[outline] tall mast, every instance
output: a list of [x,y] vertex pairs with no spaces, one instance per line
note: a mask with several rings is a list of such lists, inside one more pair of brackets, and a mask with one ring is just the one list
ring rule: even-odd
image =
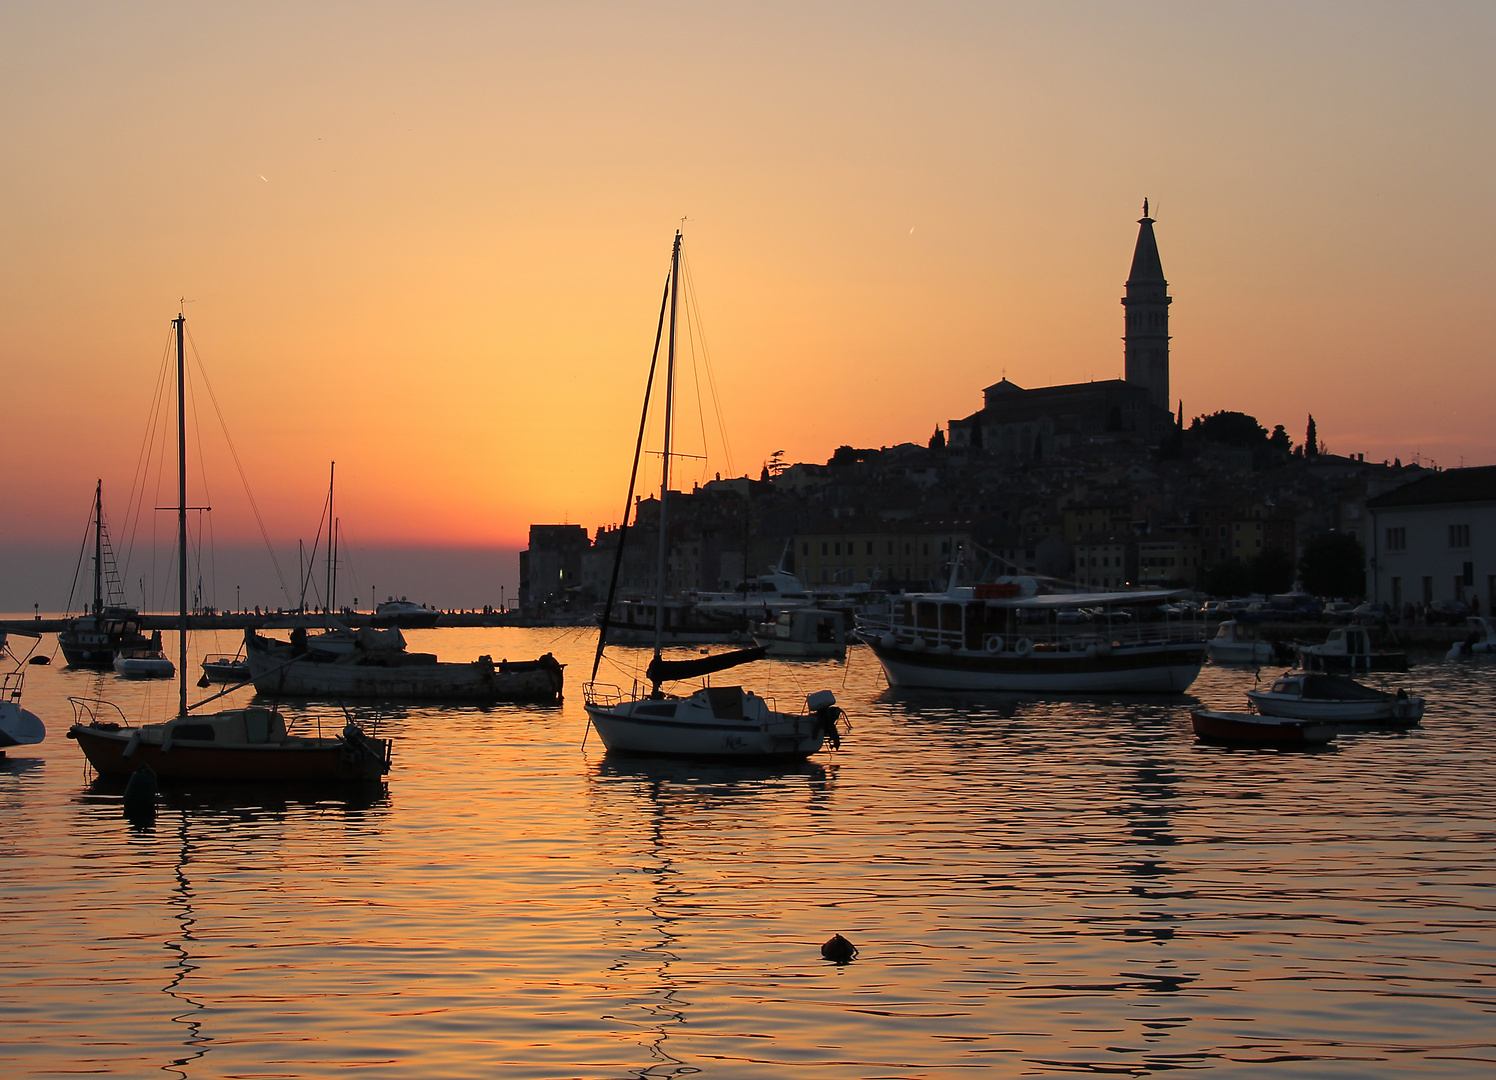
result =
[[178,663],[179,685],[179,716],[187,716],[187,651],[188,629],[187,560],[186,548],[187,534],[187,506],[186,495],[187,469],[185,453],[185,406],[184,315],[180,313],[174,321],[177,348],[178,492],[178,510],[179,658]]
[[98,615],[103,611],[102,580],[102,482],[100,478],[96,484],[95,527],[94,593],[93,600],[93,614]]
[[657,567],[657,589],[654,655],[657,660],[660,656],[663,638],[667,539],[667,503],[670,475],[673,408],[673,386],[675,362],[679,267],[681,232],[677,230],[672,249],[670,306],[665,399],[662,480],[659,515],[659,547]]
[[334,502],[335,460],[330,466],[328,505],[328,549],[326,569],[327,586],[326,601],[328,615],[334,610],[335,566],[336,553]]

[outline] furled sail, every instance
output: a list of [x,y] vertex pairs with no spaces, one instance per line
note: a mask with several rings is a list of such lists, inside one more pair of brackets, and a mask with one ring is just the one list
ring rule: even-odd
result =
[[648,679],[657,684],[667,681],[682,680],[704,676],[742,664],[764,659],[766,652],[765,648],[760,646],[747,648],[689,660],[666,660],[656,656],[650,663],[647,670]]

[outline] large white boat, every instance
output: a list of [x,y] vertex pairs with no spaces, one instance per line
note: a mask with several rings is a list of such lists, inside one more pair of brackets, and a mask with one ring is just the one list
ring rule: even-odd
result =
[[[889,619],[860,619],[856,635],[871,647],[894,687],[1060,693],[1183,692],[1195,680],[1206,656],[1206,645],[1198,624],[1123,622],[1119,610],[1133,605],[1156,605],[1176,593],[1162,591],[1107,593],[1040,593],[1031,578],[1001,578],[970,586],[951,585],[942,593],[910,594],[899,599]],[[1085,610],[1086,622],[1061,624],[1058,614]]]
[[392,597],[383,602],[378,603],[372,618],[373,625],[382,627],[427,628],[435,626],[441,615],[441,611],[410,601],[405,596],[397,600]]
[[1405,672],[1410,667],[1406,651],[1373,648],[1368,630],[1360,625],[1332,628],[1324,643],[1299,645],[1299,666],[1306,670],[1328,671]]
[[[828,741],[839,746],[841,713],[830,690],[808,694],[803,711],[781,712],[772,700],[739,685],[707,686],[683,697],[661,689],[666,682],[702,677],[764,657],[762,647],[685,660],[663,659],[667,537],[681,236],[677,231],[672,249],[671,267],[660,315],[661,333],[669,313],[664,395],[662,467],[656,583],[654,654],[646,673],[651,688],[642,694],[637,684],[629,694],[617,686],[596,682],[597,671],[611,632],[612,588],[604,611],[591,680],[584,685],[584,705],[589,721],[610,753],[705,759],[748,760],[801,760],[821,750]],[[616,553],[614,582],[623,556],[628,514]],[[637,450],[627,504],[631,506],[639,465]],[[642,447],[648,416],[648,392],[637,446]],[[650,382],[652,386],[661,337],[657,334],[655,359],[650,364]]]
[[846,616],[840,611],[806,607],[800,607],[781,612],[771,621],[760,624],[754,631],[754,639],[771,656],[797,658],[843,658],[846,653]]

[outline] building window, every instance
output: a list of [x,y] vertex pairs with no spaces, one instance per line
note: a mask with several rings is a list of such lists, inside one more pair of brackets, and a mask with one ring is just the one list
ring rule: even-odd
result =
[[1470,547],[1470,526],[1466,524],[1449,525],[1449,546],[1454,549],[1463,549]]
[[1388,527],[1386,531],[1386,546],[1389,551],[1401,551],[1406,549],[1406,529],[1402,527]]
[[1402,584],[1401,577],[1395,576],[1391,578],[1392,602],[1392,606],[1395,612],[1400,612],[1402,605]]
[[840,557],[841,553],[841,543],[837,541],[834,545],[834,554]]
[[808,542],[802,544],[802,555],[808,556],[810,552],[810,546]]
[[1474,577],[1474,563],[1468,561],[1463,563],[1462,584],[1465,586],[1473,586],[1475,582]]
[[1432,576],[1425,576],[1422,578],[1423,596],[1423,603],[1428,604],[1433,603],[1433,580]]
[[872,541],[867,541],[865,553],[868,557],[874,555],[874,545]]
[[823,557],[829,554],[829,546],[828,542],[821,542],[822,555]]

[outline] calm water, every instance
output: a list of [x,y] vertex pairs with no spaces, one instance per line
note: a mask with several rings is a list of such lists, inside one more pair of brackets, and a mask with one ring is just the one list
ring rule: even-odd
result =
[[[1421,730],[1349,734],[1324,753],[1230,750],[1196,744],[1188,727],[1191,701],[1242,708],[1252,672],[1208,667],[1187,698],[1081,702],[888,692],[871,654],[855,649],[847,664],[762,663],[742,674],[787,705],[810,689],[834,688],[856,726],[841,752],[794,769],[724,768],[608,760],[586,732],[580,697],[594,635],[581,631],[451,630],[408,633],[412,646],[451,658],[556,656],[569,664],[565,706],[389,709],[379,730],[399,740],[387,789],[362,802],[251,791],[170,795],[151,824],[126,821],[117,788],[93,782],[66,731],[66,695],[102,692],[168,715],[175,685],[30,667],[25,702],[49,724],[49,739],[0,765],[5,943],[0,993],[0,1073],[28,1077],[534,1077],[881,1078],[1210,1072],[1231,1077],[1490,1076],[1496,1069],[1496,722],[1496,664],[1427,662],[1407,678],[1433,702]],[[841,968],[821,959],[818,945],[839,931],[860,947],[859,959]],[[322,705],[295,714],[340,727],[342,712]]]

